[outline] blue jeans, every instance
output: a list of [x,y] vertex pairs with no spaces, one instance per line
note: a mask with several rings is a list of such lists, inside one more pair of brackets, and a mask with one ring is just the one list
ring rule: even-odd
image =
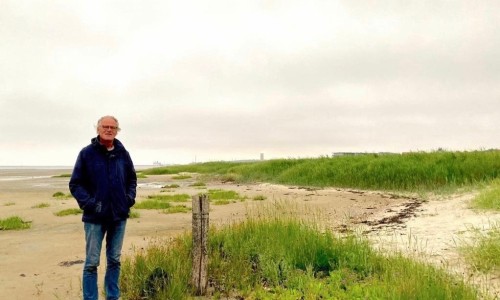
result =
[[119,283],[120,269],[121,265],[120,260],[121,251],[125,232],[126,220],[101,224],[96,224],[85,222],[84,225],[86,245],[86,258],[83,271],[83,300],[98,300],[98,284],[97,286],[98,277],[97,269],[100,263],[100,258],[102,242],[106,235],[106,253],[107,263],[104,283],[105,287],[106,299],[119,299],[120,295]]

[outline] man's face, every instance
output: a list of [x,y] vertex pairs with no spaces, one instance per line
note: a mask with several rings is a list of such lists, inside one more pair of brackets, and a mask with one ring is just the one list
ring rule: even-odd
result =
[[98,132],[101,142],[112,141],[113,141],[116,136],[118,132],[118,126],[114,119],[110,118],[104,118],[101,122],[98,128]]

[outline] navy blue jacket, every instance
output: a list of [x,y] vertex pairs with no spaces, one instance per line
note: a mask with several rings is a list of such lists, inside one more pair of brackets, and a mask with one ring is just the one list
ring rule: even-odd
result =
[[134,165],[128,152],[120,141],[116,139],[114,141],[114,150],[108,151],[105,146],[99,144],[99,137],[91,139],[91,144],[83,148],[80,152],[76,161],[69,184],[69,189],[83,211],[82,222],[101,223],[112,221],[118,221],[127,219],[129,215],[130,209],[135,203],[137,180]]

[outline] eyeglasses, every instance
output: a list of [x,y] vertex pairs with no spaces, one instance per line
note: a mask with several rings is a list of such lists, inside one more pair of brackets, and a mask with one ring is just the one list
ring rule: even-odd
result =
[[117,128],[119,127],[115,126],[101,125],[101,128],[107,130],[114,130],[112,131],[119,129]]

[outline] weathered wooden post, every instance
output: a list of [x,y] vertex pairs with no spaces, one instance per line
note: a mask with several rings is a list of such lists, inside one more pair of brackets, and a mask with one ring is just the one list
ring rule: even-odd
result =
[[196,295],[205,295],[208,281],[207,274],[208,251],[207,248],[209,216],[209,200],[207,194],[200,194],[198,195],[192,196],[192,224],[193,246],[192,277],[192,283],[195,288]]

